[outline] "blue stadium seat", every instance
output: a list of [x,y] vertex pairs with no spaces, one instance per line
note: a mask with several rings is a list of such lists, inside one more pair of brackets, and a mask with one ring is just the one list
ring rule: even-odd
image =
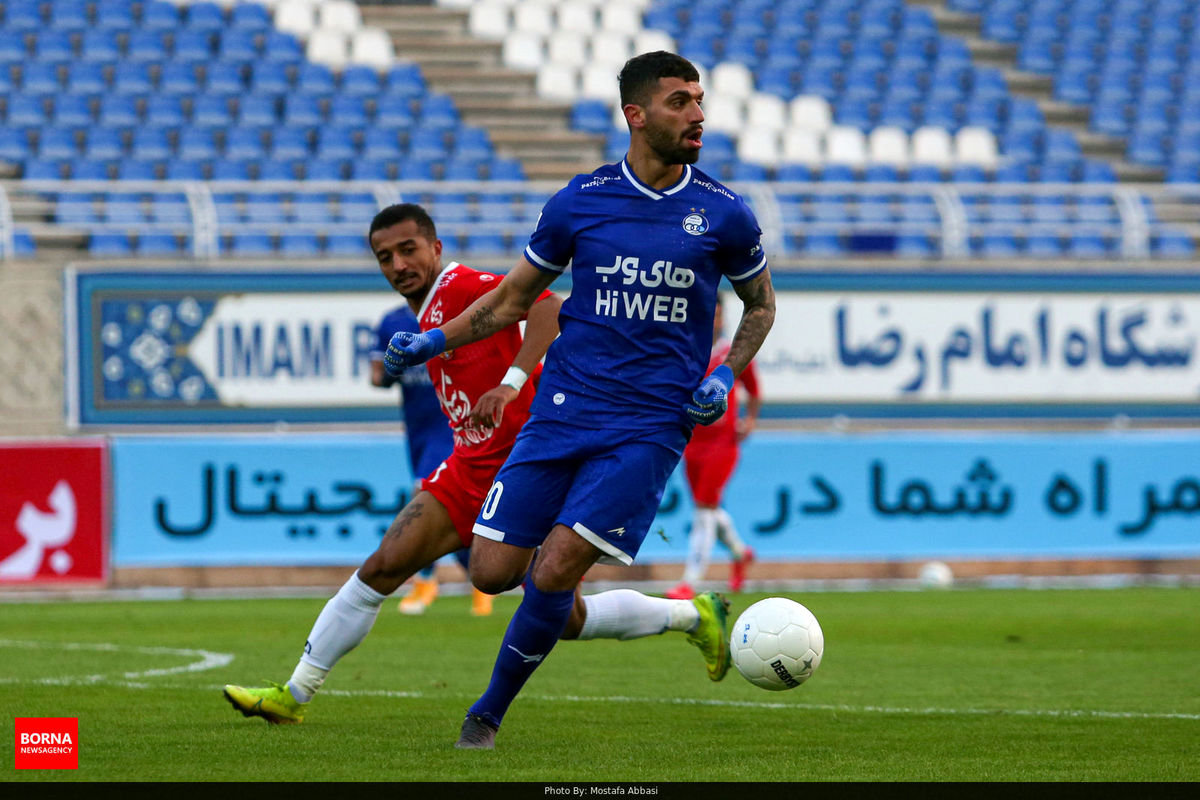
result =
[[452,151],[455,158],[489,159],[493,154],[493,149],[489,134],[485,129],[469,125],[458,128],[455,133]]
[[138,158],[153,160],[166,159],[173,155],[170,145],[166,128],[146,125],[135,129],[130,150],[131,155]]
[[246,218],[247,222],[259,224],[279,224],[284,222],[286,218],[282,199],[279,194],[271,193],[252,193],[247,195],[245,206]]
[[186,26],[193,30],[202,30],[214,32],[222,30],[226,25],[224,12],[218,4],[205,1],[195,2],[187,6]]
[[259,57],[257,35],[254,31],[239,29],[229,29],[222,32],[217,52],[220,59],[231,62],[251,62]]
[[379,210],[379,205],[373,195],[368,192],[351,192],[338,195],[339,217],[342,221],[351,222],[369,222]]
[[60,91],[62,86],[58,78],[58,65],[53,63],[33,61],[23,66],[21,82],[22,90],[28,94],[50,94]]
[[218,155],[215,138],[214,129],[210,127],[194,125],[182,128],[179,132],[177,155],[182,158],[194,160],[213,159]]
[[132,248],[129,235],[124,233],[110,232],[98,232],[92,234],[89,239],[88,250],[91,255],[99,257],[120,257],[132,255]]
[[394,179],[396,170],[393,162],[385,158],[370,158],[365,157],[355,158],[350,161],[350,179],[355,180],[384,181]]
[[521,181],[526,179],[522,163],[518,159],[508,158],[495,158],[490,163],[489,170],[489,179],[493,181]]
[[116,42],[116,31],[100,29],[85,31],[79,43],[79,61],[93,61],[99,64],[113,64],[121,55],[121,51]]
[[110,94],[103,96],[100,102],[98,122],[103,125],[122,127],[131,127],[139,124],[141,120],[138,114],[136,98],[131,95]]
[[94,202],[94,195],[80,192],[64,192],[57,197],[55,204],[55,219],[58,223],[66,225],[90,225],[99,221]]
[[100,94],[106,92],[109,85],[105,78],[103,69],[98,69],[96,63],[81,60],[67,66],[67,86],[69,91],[88,94]]
[[220,94],[235,95],[244,91],[246,86],[243,74],[243,66],[240,62],[228,61],[216,61],[209,64],[206,71],[206,91],[213,94]]
[[1161,229],[1158,233],[1151,238],[1151,252],[1158,257],[1171,258],[1192,258],[1195,254],[1195,243],[1191,237],[1181,231],[1166,229]]
[[385,82],[388,94],[412,98],[423,96],[426,92],[426,84],[422,72],[417,64],[409,62],[400,62],[391,66],[386,73]]
[[262,257],[274,254],[275,250],[269,234],[261,233],[240,232],[234,234],[231,238],[227,249],[221,248],[229,255],[247,257]]
[[444,163],[442,179],[450,181],[464,180],[469,181],[476,181],[481,179],[483,162],[480,158],[451,158]]
[[333,212],[327,195],[323,193],[305,192],[296,194],[293,199],[291,219],[296,222],[321,224],[329,222],[333,217]]
[[166,33],[161,30],[144,30],[136,29],[129,34],[124,56],[127,60],[154,63],[159,63],[167,59]]
[[261,32],[266,32],[273,26],[270,14],[265,6],[254,3],[244,3],[236,3],[230,11],[228,26],[233,29]]
[[42,29],[38,32],[34,52],[35,58],[44,63],[65,64],[74,59],[76,54],[72,42],[72,34],[65,30]]
[[48,127],[41,130],[38,145],[38,154],[41,159],[66,159],[73,158],[80,153],[75,141],[75,131],[71,129],[66,129],[54,127]]
[[183,125],[186,121],[182,96],[170,94],[156,94],[151,96],[146,100],[144,121],[148,124],[170,128],[177,128]]
[[305,232],[286,232],[280,235],[279,244],[279,252],[284,255],[298,257],[317,257],[321,255],[322,249],[318,238],[316,234]]
[[148,160],[128,158],[122,158],[117,163],[117,178],[121,180],[157,180],[159,176],[159,170],[156,162]]
[[1036,258],[1054,258],[1062,255],[1063,251],[1062,244],[1057,236],[1049,235],[1034,235],[1027,238],[1024,248],[1026,255]]
[[137,194],[124,192],[116,193],[109,193],[105,194],[103,204],[106,221],[110,223],[131,226],[137,226],[143,224],[147,219],[141,196]]
[[60,127],[79,127],[91,125],[95,122],[91,108],[91,99],[86,95],[74,93],[65,93],[59,95],[54,102],[54,113],[52,119],[53,124]]
[[181,193],[160,192],[152,195],[150,199],[150,218],[157,222],[164,223],[186,224],[191,222],[191,210],[186,196]]
[[383,88],[379,73],[372,67],[364,65],[350,65],[343,70],[338,91],[343,95],[375,97],[381,93]]
[[1020,254],[1020,249],[1013,236],[1006,234],[988,234],[981,237],[977,241],[971,242],[971,250],[983,258],[1017,258]]
[[143,4],[140,21],[141,27],[145,29],[156,29],[173,30],[180,26],[180,13],[175,5],[164,0],[151,0]]
[[238,158],[232,158],[228,156],[213,161],[212,168],[211,181],[246,181],[251,179],[250,167],[252,162],[248,159]]
[[65,167],[65,162],[58,160],[50,159],[32,158],[25,161],[23,167],[23,177],[27,180],[59,180],[64,177]]
[[14,128],[0,126],[0,160],[15,163],[23,161],[30,157],[30,150],[28,137],[25,131]]
[[180,95],[190,95],[199,91],[199,82],[196,67],[193,62],[185,60],[172,60],[162,63],[158,88],[161,93]]
[[195,126],[205,126],[222,127],[232,123],[232,115],[230,109],[230,96],[225,94],[206,94],[196,95],[193,100],[191,116],[191,123]]
[[266,153],[263,143],[263,132],[259,127],[241,126],[227,128],[225,135],[224,155],[226,159],[246,160],[263,158]]
[[263,48],[262,62],[277,66],[289,67],[299,64],[303,59],[304,55],[302,47],[296,37],[289,33],[272,29],[266,33]]
[[291,82],[285,69],[281,69],[278,63],[268,60],[260,60],[251,64],[250,86],[251,90],[256,92],[280,94],[291,90]]
[[137,255],[147,257],[175,256],[180,254],[180,246],[176,235],[171,233],[145,232],[139,235],[135,251]]
[[150,75],[149,66],[145,63],[122,61],[118,61],[114,69],[112,91],[119,93],[137,95],[149,95],[154,88]]
[[174,59],[206,64],[214,57],[212,37],[208,32],[184,29],[175,32],[173,39],[173,48],[172,55]]
[[337,233],[326,236],[325,253],[329,255],[342,256],[361,256],[369,253],[365,237],[360,234],[349,234]]
[[4,24],[7,29],[15,33],[21,33],[41,29],[43,21],[38,3],[28,3],[12,2],[6,10],[4,20]]
[[313,158],[306,161],[304,166],[305,178],[311,181],[318,181],[323,180],[336,181],[345,180],[348,170],[345,159],[319,158]]
[[279,181],[284,180],[288,181],[295,180],[297,176],[295,162],[286,160],[264,159],[259,164],[259,170],[258,179],[264,181]]
[[172,158],[166,162],[166,179],[171,180],[180,180],[197,181],[205,179],[205,162],[176,158]]
[[46,110],[46,98],[41,95],[33,95],[18,93],[8,96],[7,110],[5,122],[10,127],[40,127],[48,123],[49,119]]
[[358,154],[355,144],[354,128],[344,125],[330,124],[318,129],[318,133],[315,154],[321,158],[346,159],[355,158]]
[[125,155],[124,139],[121,128],[107,125],[98,125],[87,129],[85,136],[85,142],[84,151],[90,159],[122,159]]
[[364,127],[368,121],[366,97],[361,96],[337,94],[330,102],[329,118],[331,123],[346,126]]
[[323,124],[324,118],[321,109],[320,97],[313,93],[297,91],[285,96],[283,112],[283,122],[290,126],[315,126]]
[[402,152],[399,141],[395,130],[389,127],[371,127],[364,130],[362,157],[368,159],[392,159],[399,158]]
[[459,124],[459,115],[452,98],[448,94],[434,93],[427,94],[421,104],[420,121],[422,126],[447,128]]
[[333,71],[329,67],[322,64],[316,64],[309,62],[304,62],[299,66],[294,87],[298,90],[325,96],[332,95],[336,89],[336,83]]
[[132,0],[98,0],[95,7],[93,24],[101,30],[125,32],[131,30],[134,25],[133,5]]
[[444,130],[439,128],[430,128],[421,126],[411,132],[408,148],[408,154],[411,159],[421,160],[440,159],[445,157],[448,152]]
[[1076,258],[1086,258],[1099,259],[1110,255],[1110,247],[1102,236],[1088,233],[1076,233],[1070,239],[1067,246],[1068,254]]

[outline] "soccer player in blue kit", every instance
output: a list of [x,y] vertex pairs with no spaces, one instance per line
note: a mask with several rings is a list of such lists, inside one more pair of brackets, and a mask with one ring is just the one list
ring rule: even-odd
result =
[[[488,688],[467,713],[456,747],[489,750],[509,704],[553,647],[570,617],[577,584],[595,562],[633,563],[694,424],[710,424],[722,416],[733,380],[759,349],[775,318],[774,292],[754,215],[740,197],[694,167],[702,148],[703,94],[694,65],[677,55],[660,51],[636,56],[625,64],[619,76],[621,104],[632,137],[623,161],[575,178],[547,202],[522,258],[498,286],[441,327],[419,334],[396,334],[389,346],[384,365],[392,372],[487,336],[519,318],[544,289],[570,266],[574,287],[559,312],[560,336],[550,348],[530,418],[491,487],[475,524],[471,576],[478,589],[495,594],[524,583],[524,596],[505,633]],[[726,361],[706,377],[718,283],[727,277],[744,306]],[[728,669],[727,637],[719,663],[709,664],[709,677],[718,681]]]

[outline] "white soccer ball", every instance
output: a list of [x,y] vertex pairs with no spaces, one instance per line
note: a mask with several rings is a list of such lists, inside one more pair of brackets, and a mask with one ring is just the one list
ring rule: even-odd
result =
[[804,605],[785,598],[771,597],[753,604],[740,615],[733,628],[730,642],[732,662],[742,676],[755,685],[768,690],[777,691],[795,688],[812,676],[822,660],[824,644],[823,632],[817,619]]
[[919,583],[925,588],[949,588],[953,583],[954,578],[951,568],[942,561],[929,561],[922,566],[919,573]]

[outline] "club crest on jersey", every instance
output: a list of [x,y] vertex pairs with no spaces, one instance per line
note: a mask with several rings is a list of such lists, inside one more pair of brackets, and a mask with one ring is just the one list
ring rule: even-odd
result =
[[684,218],[682,224],[683,230],[689,234],[697,236],[703,234],[708,231],[709,225],[708,221],[702,214],[696,213],[692,213]]

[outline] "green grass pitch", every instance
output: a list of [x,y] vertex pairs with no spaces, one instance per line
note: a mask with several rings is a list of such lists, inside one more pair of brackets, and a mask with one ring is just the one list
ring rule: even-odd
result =
[[[423,618],[402,617],[389,600],[368,640],[338,665],[302,725],[276,727],[237,714],[221,697],[221,685],[287,679],[323,599],[15,603],[0,606],[0,704],[6,717],[79,717],[80,768],[72,772],[15,771],[11,755],[0,760],[0,781],[24,780],[749,781],[906,780],[1200,780],[1200,590],[1143,588],[1102,590],[976,590],[792,594],[817,614],[827,638],[823,663],[809,683],[779,694],[758,689],[733,672],[719,685],[707,681],[699,654],[677,633],[627,642],[562,642],[514,703],[491,753],[452,748],[465,709],[486,685],[499,640],[518,599],[501,597],[491,618],[471,618],[463,597],[442,597]],[[736,596],[734,615],[762,595]]]

